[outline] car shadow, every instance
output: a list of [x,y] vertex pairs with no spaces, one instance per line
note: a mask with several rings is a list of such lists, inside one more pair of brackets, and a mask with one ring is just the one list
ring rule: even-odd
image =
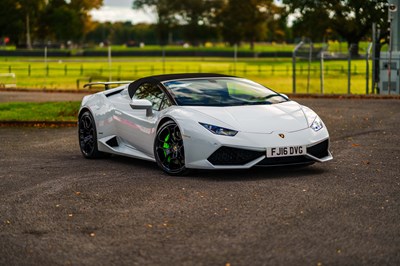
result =
[[310,166],[285,166],[263,167],[256,167],[248,169],[238,170],[195,170],[184,176],[190,178],[196,178],[205,180],[218,181],[224,182],[227,181],[233,182],[238,181],[252,181],[262,179],[272,179],[295,178],[303,178],[308,176],[312,176],[324,174],[328,170],[317,166],[314,165]]
[[160,170],[157,165],[156,162],[148,161],[146,160],[129,157],[117,155],[113,155],[110,157],[105,159],[107,160],[114,163],[120,163],[126,165],[137,167],[141,167],[150,169],[155,170]]
[[329,171],[326,167],[322,167],[318,164],[315,164],[307,166],[285,166],[263,167],[256,167],[248,169],[234,170],[207,170],[191,169],[183,175],[179,176],[170,176],[159,169],[155,162],[121,156],[113,155],[109,160],[114,163],[127,165],[134,167],[139,167],[143,170],[159,171],[160,176],[172,178],[183,178],[225,182],[226,181],[251,181],[261,179],[271,179],[294,178],[303,178],[309,176],[321,175]]

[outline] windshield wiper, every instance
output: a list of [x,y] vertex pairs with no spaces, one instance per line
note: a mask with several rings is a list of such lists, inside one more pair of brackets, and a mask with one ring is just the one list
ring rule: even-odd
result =
[[285,99],[287,98],[285,98],[280,94],[273,94],[266,96],[263,98],[264,100],[278,96],[284,98]]

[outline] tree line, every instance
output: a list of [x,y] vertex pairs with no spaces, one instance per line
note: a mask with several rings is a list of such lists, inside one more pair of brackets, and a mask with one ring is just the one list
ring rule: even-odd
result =
[[74,42],[78,43],[84,41],[85,35],[92,30],[93,25],[89,15],[90,9],[102,7],[103,0],[71,0],[67,1],[63,0],[1,0],[0,17],[0,37],[6,37],[9,42],[18,46],[21,45],[31,49],[33,43],[43,41],[52,42]]
[[157,21],[153,24],[139,24],[133,25],[129,22],[101,23],[92,21],[88,11],[103,6],[103,0],[2,0],[0,11],[0,37],[15,45],[30,48],[36,43],[60,43],[67,44],[106,43],[135,45],[141,42],[163,45],[173,42],[187,42],[193,45],[201,45],[207,42],[225,42],[231,45],[247,42],[253,48],[255,42],[265,41],[274,42],[295,42],[302,38],[307,38],[314,42],[333,40],[344,40],[354,49],[353,53],[358,54],[358,42],[370,36],[372,23],[376,23],[382,27],[382,39],[387,33],[387,0],[283,0],[279,1],[269,0],[132,0],[132,8],[138,10],[142,9],[151,10],[156,14]]

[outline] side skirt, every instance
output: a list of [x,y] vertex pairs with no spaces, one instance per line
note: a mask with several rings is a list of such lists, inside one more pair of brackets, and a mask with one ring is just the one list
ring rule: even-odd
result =
[[135,158],[142,159],[150,161],[155,162],[155,159],[142,152],[138,150],[132,146],[127,144],[120,140],[117,136],[113,135],[98,140],[98,149],[103,152],[119,155],[124,156]]

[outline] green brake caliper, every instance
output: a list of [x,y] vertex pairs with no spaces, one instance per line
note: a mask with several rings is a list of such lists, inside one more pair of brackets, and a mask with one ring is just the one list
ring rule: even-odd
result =
[[[166,134],[168,135],[165,137],[163,146],[164,150],[164,155],[166,158],[167,154],[166,150],[170,148],[170,145],[167,143],[170,137],[170,134]],[[171,157],[169,155],[167,159],[168,163],[171,161]]]

